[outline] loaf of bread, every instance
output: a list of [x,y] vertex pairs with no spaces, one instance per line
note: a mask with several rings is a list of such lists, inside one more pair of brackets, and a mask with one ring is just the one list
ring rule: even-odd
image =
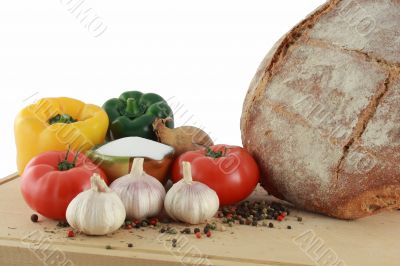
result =
[[252,153],[258,162],[263,176],[262,184],[270,193],[303,209],[343,219],[355,219],[385,210],[400,208],[400,0],[333,0],[325,3],[278,41],[262,62],[251,84],[244,103],[241,124],[243,145]]

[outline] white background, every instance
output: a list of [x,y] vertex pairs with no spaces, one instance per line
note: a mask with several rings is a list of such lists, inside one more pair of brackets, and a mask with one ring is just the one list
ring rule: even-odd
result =
[[42,97],[57,96],[67,96],[100,105],[109,98],[116,97],[125,90],[140,90],[144,92],[155,92],[184,106],[176,116],[178,126],[185,123],[204,127],[218,143],[241,144],[239,123],[243,99],[249,84],[261,60],[271,47],[281,36],[324,1],[320,0],[231,1],[156,1],[84,0],[80,10],[91,8],[90,14],[96,14],[102,18],[95,20],[108,27],[100,37],[92,37],[97,31],[86,27],[87,21],[80,22],[79,11],[72,11],[70,0],[20,1],[3,1],[0,5],[0,112],[1,136],[0,140],[1,156],[0,178],[16,171],[13,121],[18,111],[26,105]]

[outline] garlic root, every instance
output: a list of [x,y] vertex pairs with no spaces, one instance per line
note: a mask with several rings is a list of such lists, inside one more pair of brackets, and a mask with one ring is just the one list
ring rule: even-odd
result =
[[188,151],[197,150],[205,147],[206,146],[212,146],[213,142],[209,135],[201,129],[196,127],[190,126],[183,126],[176,128],[172,129],[168,128],[165,124],[169,118],[163,119],[157,118],[153,123],[154,132],[157,136],[159,141],[164,144],[171,146],[175,149],[175,155],[178,156]]

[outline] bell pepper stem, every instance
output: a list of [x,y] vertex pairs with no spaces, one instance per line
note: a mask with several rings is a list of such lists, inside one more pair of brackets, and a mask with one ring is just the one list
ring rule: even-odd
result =
[[126,106],[125,111],[126,115],[130,117],[136,117],[141,113],[140,110],[139,105],[135,98],[128,98],[126,102]]
[[182,161],[183,169],[183,176],[184,182],[188,183],[188,184],[192,183],[193,179],[192,177],[191,164],[188,162],[184,161],[183,163]]

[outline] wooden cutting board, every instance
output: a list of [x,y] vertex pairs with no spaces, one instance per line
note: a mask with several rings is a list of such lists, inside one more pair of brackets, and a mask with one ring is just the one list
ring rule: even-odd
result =
[[[193,235],[167,235],[159,233],[159,228],[151,228],[127,230],[121,229],[111,236],[97,237],[90,237],[83,235],[78,235],[73,238],[66,238],[67,228],[57,228],[56,222],[40,217],[40,223],[32,223],[29,218],[34,212],[26,206],[19,191],[20,178],[14,174],[4,179],[0,179],[0,265],[66,265],[143,265],[147,266],[170,265],[283,265],[400,265],[400,212],[388,212],[355,221],[342,221],[296,210],[292,210],[286,221],[279,222],[274,221],[275,228],[259,226],[236,225],[226,228],[225,232],[215,231],[211,238],[196,239]],[[265,198],[266,194],[261,189],[257,189],[250,199]],[[178,241],[177,247],[173,248],[171,241],[175,237]],[[178,230],[186,226],[179,224],[171,224]],[[297,222],[297,216],[302,216],[303,222]],[[134,247],[128,248],[127,243],[132,243]],[[286,229],[289,224],[293,229]],[[108,244],[112,249],[105,249]]]

